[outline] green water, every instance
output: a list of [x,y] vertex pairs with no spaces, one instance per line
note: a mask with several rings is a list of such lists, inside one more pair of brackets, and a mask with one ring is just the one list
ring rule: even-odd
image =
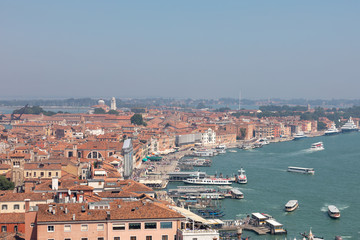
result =
[[[237,153],[228,153],[214,157],[212,167],[199,169],[209,174],[222,173],[226,175],[233,175],[241,166],[246,170],[248,181],[247,185],[232,184],[236,187],[239,187],[246,197],[242,200],[226,199],[222,201],[222,207],[225,214],[224,219],[232,219],[241,218],[253,212],[267,213],[274,217],[278,222],[282,223],[288,232],[287,236],[259,236],[250,232],[244,232],[244,236],[249,236],[253,239],[287,239],[300,239],[300,232],[308,232],[311,227],[313,233],[326,239],[334,239],[335,235],[340,235],[344,238],[360,239],[360,144],[360,133],[349,133],[338,135],[304,139],[297,141],[270,144],[262,148],[248,151],[237,149]],[[296,173],[286,172],[288,166],[310,167],[315,169],[315,176]],[[334,220],[327,215],[327,205],[337,205],[341,213],[341,218]],[[290,199],[297,199],[300,207],[291,213],[284,212],[284,206]],[[309,150],[311,143],[322,141],[326,150],[314,152]],[[172,183],[169,187],[177,185]]]

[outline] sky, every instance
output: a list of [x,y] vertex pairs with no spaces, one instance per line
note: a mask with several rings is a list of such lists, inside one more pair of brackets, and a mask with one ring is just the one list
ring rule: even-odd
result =
[[168,97],[175,98],[215,98],[228,97],[237,98],[240,92],[243,99],[285,98],[330,99],[335,98],[360,99],[360,0],[301,0],[296,1],[260,0],[243,1],[239,0],[214,1],[210,0],[156,1],[95,1],[87,0],[37,1],[5,1],[0,1],[0,98],[66,98],[95,97],[108,98],[114,96],[120,98]]

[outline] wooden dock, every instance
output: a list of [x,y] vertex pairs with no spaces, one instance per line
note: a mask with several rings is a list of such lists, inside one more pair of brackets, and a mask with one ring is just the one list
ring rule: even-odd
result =
[[265,235],[269,233],[270,233],[270,229],[266,227],[262,226],[259,226],[259,227],[247,224],[242,225],[235,226],[235,225],[228,226],[224,226],[220,229],[218,230],[223,231],[235,231],[239,229],[250,231],[252,231],[258,234],[259,235]]

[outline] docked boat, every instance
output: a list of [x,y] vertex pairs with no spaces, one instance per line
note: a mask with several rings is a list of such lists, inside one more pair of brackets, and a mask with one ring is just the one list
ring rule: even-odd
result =
[[234,150],[229,150],[229,152],[236,153],[238,151]]
[[329,205],[328,208],[328,213],[331,218],[336,218],[334,219],[340,218],[340,212],[338,208],[334,205]]
[[297,132],[293,137],[294,137],[294,140],[299,140],[305,138],[307,138],[307,134],[306,136],[305,133],[301,131]]
[[185,183],[189,184],[204,185],[231,185],[231,181],[229,179],[221,178],[200,178],[196,177],[198,178],[190,178],[182,181]]
[[291,200],[287,202],[285,206],[285,211],[287,212],[291,212],[295,210],[297,207],[298,209],[298,201],[296,200]]
[[269,143],[268,139],[266,138],[262,138],[257,141],[257,142],[262,145],[268,145]]
[[290,172],[294,172],[306,174],[313,174],[315,173],[314,168],[309,168],[295,167],[289,166],[287,171]]
[[357,131],[359,130],[356,125],[352,119],[352,117],[350,117],[348,121],[341,127],[341,132],[348,132]]
[[325,135],[334,135],[339,133],[340,132],[336,127],[335,123],[332,123],[331,127],[325,131]]
[[207,149],[203,150],[198,150],[193,152],[193,155],[199,157],[209,157],[217,155],[217,152],[212,150],[208,150]]
[[323,142],[316,142],[318,143],[314,143],[312,144],[310,149],[313,151],[317,151],[324,150]]
[[324,240],[324,238],[320,237],[318,237],[314,236],[310,228],[309,234],[304,233],[300,233],[304,238],[302,239],[313,240]]
[[245,171],[242,167],[239,171],[238,169],[238,174],[236,176],[236,182],[240,184],[246,184],[247,182],[247,177],[245,173]]

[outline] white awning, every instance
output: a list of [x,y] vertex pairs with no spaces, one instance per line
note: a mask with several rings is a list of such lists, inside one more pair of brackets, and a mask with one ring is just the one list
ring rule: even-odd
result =
[[184,208],[173,206],[171,206],[169,207],[181,214],[187,218],[188,218],[196,222],[200,222],[204,224],[215,224],[209,220],[203,218],[197,215],[189,210],[188,210]]

